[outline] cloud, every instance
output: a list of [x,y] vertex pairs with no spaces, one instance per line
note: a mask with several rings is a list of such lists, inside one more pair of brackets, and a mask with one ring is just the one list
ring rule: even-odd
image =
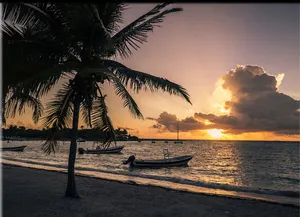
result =
[[178,127],[177,123],[179,123],[179,127],[181,132],[186,132],[194,130],[198,130],[203,128],[204,124],[200,122],[192,117],[188,117],[184,119],[177,122],[178,118],[174,114],[170,114],[164,111],[164,112],[161,113],[158,118],[152,118],[148,120],[153,120],[158,122],[150,127],[153,128],[158,129],[162,131],[177,132],[177,127]]
[[[226,115],[206,114],[200,112],[194,113],[194,117],[188,117],[180,121],[180,131],[201,130],[217,128],[222,129],[224,133],[238,134],[250,132],[272,132],[279,135],[292,135],[299,134],[300,108],[300,101],[278,91],[278,88],[285,74],[273,75],[267,74],[262,67],[253,65],[247,65],[245,66],[239,66],[235,69],[231,70],[221,78],[223,80],[222,87],[225,91],[230,91],[230,100],[225,101],[223,108],[229,111]],[[172,132],[176,132],[177,128],[177,116],[166,112],[162,112],[158,118],[146,118],[158,122],[151,127]]]
[[150,117],[146,117],[147,120],[157,120],[154,118]]
[[151,128],[158,129],[162,129],[163,127],[163,126],[159,124],[155,124],[151,126]]
[[235,69],[230,71],[222,78],[224,82],[222,86],[224,89],[230,91],[231,95],[230,101],[226,101],[224,107],[225,109],[229,109],[230,113],[229,115],[222,115],[218,116],[211,114],[195,113],[194,117],[208,120],[213,123],[212,127],[216,127],[224,129],[230,133],[254,132],[267,131],[271,131],[278,134],[299,134],[299,121],[300,113],[297,111],[300,107],[300,102],[285,94],[278,92],[278,88],[285,74],[282,74],[275,76],[266,73],[262,67],[246,65],[247,66],[239,66]]
[[[199,113],[195,113],[194,116],[195,119],[200,120],[207,120],[212,123],[214,124],[215,128],[221,128],[223,129],[227,127],[233,127],[238,125],[239,124],[239,120],[235,117],[227,115],[223,115],[217,116],[213,114],[207,114]],[[213,128],[212,125],[213,124],[210,124],[210,128]]]

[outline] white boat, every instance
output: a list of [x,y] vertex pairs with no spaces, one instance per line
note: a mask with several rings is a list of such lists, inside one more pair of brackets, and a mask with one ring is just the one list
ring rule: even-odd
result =
[[105,149],[96,149],[90,150],[86,149],[86,150],[82,148],[78,148],[79,155],[80,154],[109,154],[120,153],[124,147],[125,146],[116,146],[114,147],[109,147]]
[[194,157],[189,155],[184,156],[180,156],[171,158],[167,158],[154,160],[136,160],[134,155],[132,155],[127,159],[129,160],[124,161],[123,164],[128,164],[129,162],[131,167],[148,168],[155,168],[174,167],[187,166],[189,161]]

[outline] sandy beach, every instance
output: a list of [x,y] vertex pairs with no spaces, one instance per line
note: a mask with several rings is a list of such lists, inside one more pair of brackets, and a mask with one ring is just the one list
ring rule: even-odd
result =
[[111,216],[205,216],[285,216],[299,216],[299,208],[276,204],[249,200],[244,200],[182,192],[173,191],[157,187],[145,186],[140,186],[117,182],[85,177],[77,177],[77,184],[81,199],[64,198],[64,192],[66,184],[66,174],[57,172],[18,167],[9,165],[3,165],[3,217],[12,217],[59,216],[66,217],[70,216],[74,217]]

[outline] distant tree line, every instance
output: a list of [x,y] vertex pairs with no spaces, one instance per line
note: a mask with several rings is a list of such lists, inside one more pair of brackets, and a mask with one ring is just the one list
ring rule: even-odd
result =
[[[22,126],[10,125],[7,129],[3,128],[2,129],[3,136],[4,138],[11,137],[19,137],[39,140],[40,139],[42,140],[47,139],[51,132],[51,128],[43,128],[42,130],[34,129],[26,129],[26,127]],[[78,137],[91,141],[101,140],[105,138],[106,137],[106,133],[95,128],[91,129],[85,129],[82,125],[81,128],[78,132]],[[137,136],[129,135],[126,129],[117,128],[115,131],[116,135],[118,141],[135,141],[139,139]],[[59,140],[70,140],[71,138],[71,129],[64,129],[59,132],[57,136],[58,141]]]

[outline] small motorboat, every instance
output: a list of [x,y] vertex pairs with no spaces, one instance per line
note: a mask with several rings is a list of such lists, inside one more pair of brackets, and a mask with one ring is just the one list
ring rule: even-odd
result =
[[127,159],[129,160],[124,161],[123,164],[128,164],[129,162],[131,167],[148,168],[155,168],[172,167],[187,166],[189,161],[194,157],[189,155],[185,156],[181,156],[170,158],[161,159],[155,160],[136,160],[134,155],[132,155]]
[[25,146],[11,147],[2,147],[2,151],[11,151],[18,152],[22,152],[26,146],[25,144]]
[[176,140],[178,141],[174,141],[175,144],[183,144],[183,141],[182,141]]
[[105,149],[99,149],[87,150],[89,149],[84,150],[83,148],[78,148],[79,155],[80,154],[109,154],[120,153],[124,147],[125,146],[116,146],[114,147],[109,147]]

